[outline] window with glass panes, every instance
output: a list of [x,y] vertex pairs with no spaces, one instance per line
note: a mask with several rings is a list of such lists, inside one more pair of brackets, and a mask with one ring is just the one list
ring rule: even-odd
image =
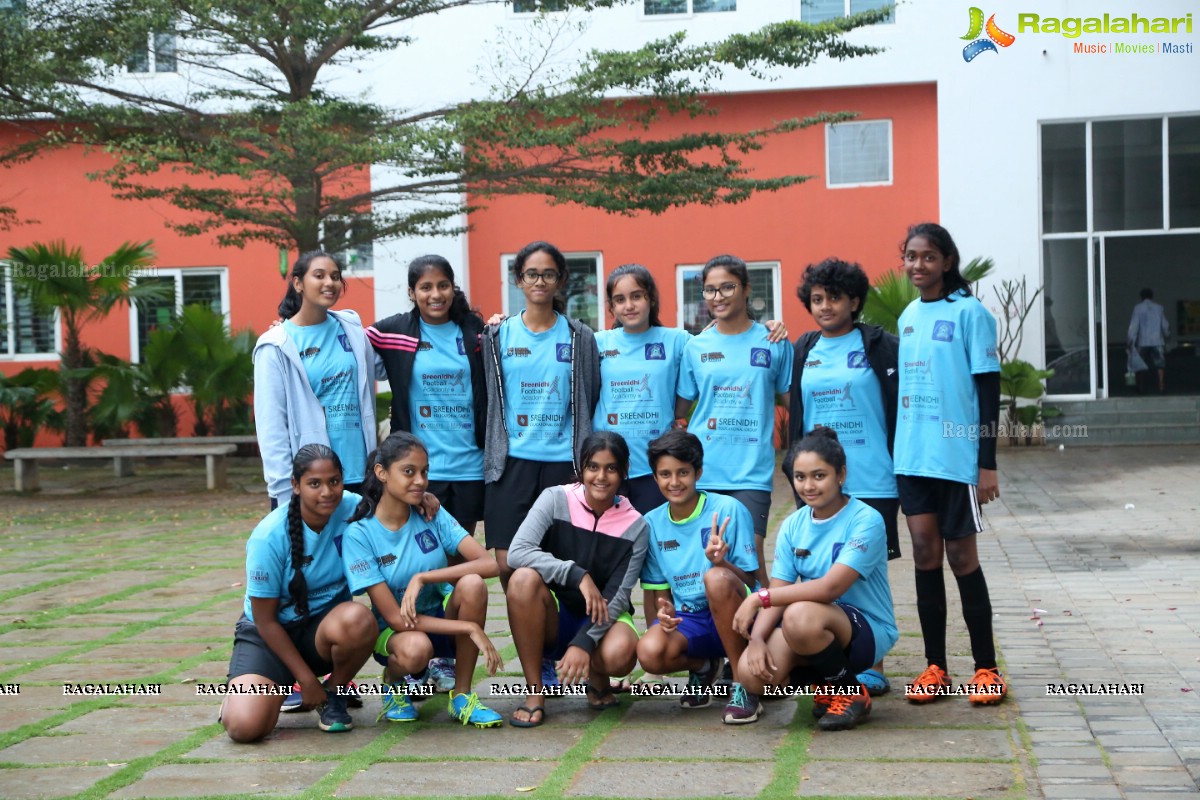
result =
[[[809,23],[821,22],[870,10],[875,10],[890,5],[895,6],[895,0],[802,0],[801,9],[801,21]],[[894,22],[895,12],[894,7],[886,22]]]
[[55,314],[39,314],[33,308],[29,300],[14,289],[7,269],[0,277],[0,357],[38,354],[53,355],[57,349],[57,319]]
[[644,0],[643,11],[645,16],[657,16],[732,12],[737,10],[737,0]]
[[228,299],[225,294],[223,270],[167,270],[159,269],[155,275],[138,277],[138,283],[160,283],[169,287],[171,294],[163,299],[137,304],[133,307],[131,314],[136,335],[132,354],[134,363],[140,362],[140,352],[146,345],[152,332],[157,329],[171,324],[187,305],[196,304],[206,306],[216,313],[224,315],[228,314]]

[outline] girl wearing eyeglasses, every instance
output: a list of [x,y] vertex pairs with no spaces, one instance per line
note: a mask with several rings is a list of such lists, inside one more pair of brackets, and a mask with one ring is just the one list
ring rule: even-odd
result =
[[792,358],[788,341],[769,342],[767,327],[751,319],[749,307],[750,289],[748,267],[740,258],[724,254],[710,259],[701,272],[703,298],[715,324],[690,340],[684,349],[679,381],[676,418],[685,418],[693,402],[697,402],[687,427],[712,455],[697,488],[733,496],[749,509],[753,518],[759,569],[756,577],[761,585],[767,585],[763,550],[773,482],[774,457],[773,436],[776,394],[782,394],[786,405],[791,382]]
[[482,342],[489,413],[486,425],[484,468],[485,496],[484,518],[487,549],[494,549],[505,589],[511,572],[506,555],[517,530],[543,489],[575,481],[581,444],[592,431],[592,418],[599,394],[599,360],[593,331],[580,321],[568,318],[560,291],[567,283],[567,263],[561,251],[549,242],[535,241],[522,248],[512,264],[512,278],[525,294],[525,310],[486,328]]

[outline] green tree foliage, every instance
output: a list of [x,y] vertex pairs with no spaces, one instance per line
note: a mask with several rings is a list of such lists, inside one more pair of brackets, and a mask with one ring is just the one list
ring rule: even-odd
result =
[[[906,307],[919,297],[919,293],[909,280],[902,269],[896,269],[883,274],[873,283],[859,319],[863,322],[880,326],[892,333],[898,333],[898,319]],[[991,273],[994,267],[992,259],[974,258],[960,270],[968,283],[975,284]]]
[[143,300],[163,298],[168,290],[154,282],[133,283],[134,272],[150,265],[154,257],[149,242],[137,243],[126,242],[97,264],[87,264],[81,248],[68,246],[65,242],[36,243],[24,248],[8,248],[7,264],[14,292],[28,299],[38,314],[58,314],[64,333],[61,366],[66,419],[66,446],[83,446],[87,444],[88,428],[87,419],[89,368],[89,354],[82,340],[81,330],[88,323],[107,316],[115,307]]
[[3,432],[4,450],[32,446],[37,432],[45,428],[62,429],[62,413],[56,409],[54,397],[59,385],[59,375],[56,370],[44,368],[28,368],[10,377],[0,373],[0,428]]
[[[762,175],[749,170],[744,159],[773,136],[853,115],[839,112],[779,121],[757,130],[649,133],[654,121],[670,115],[700,116],[714,112],[707,94],[722,76],[737,69],[762,77],[775,68],[800,69],[823,56],[839,60],[874,53],[876,48],[847,43],[846,32],[888,18],[889,8],[812,25],[789,20],[710,43],[691,43],[680,33],[625,51],[591,51],[572,70],[547,75],[528,42],[510,48],[528,56],[525,73],[513,69],[475,100],[419,109],[383,106],[348,78],[350,69],[369,69],[377,55],[409,45],[408,33],[420,19],[498,0],[285,0],[268,4],[226,0],[47,0],[29,5],[20,23],[7,25],[0,48],[0,117],[19,127],[37,119],[36,133],[0,157],[19,161],[48,146],[79,141],[109,148],[117,163],[101,175],[125,199],[159,198],[192,213],[177,229],[185,234],[213,233],[221,244],[239,246],[256,239],[306,251],[319,245],[334,251],[365,241],[448,229],[456,222],[469,187],[472,200],[522,192],[619,213],[657,212],[692,203],[733,203],[804,182],[804,175]],[[175,57],[183,79],[118,80],[126,63],[144,49],[154,31],[178,31]],[[354,176],[367,165],[391,167],[402,177],[368,187]],[[564,0],[557,5],[584,12],[630,0]],[[347,242],[344,220],[356,220]]]

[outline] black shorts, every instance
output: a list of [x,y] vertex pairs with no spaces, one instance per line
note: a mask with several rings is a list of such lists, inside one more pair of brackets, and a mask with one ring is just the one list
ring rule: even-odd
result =
[[646,475],[635,478],[628,478],[622,485],[619,493],[627,498],[632,506],[643,515],[663,504],[667,501],[659,489],[653,475]]
[[500,480],[486,485],[484,515],[486,548],[505,550],[509,548],[518,528],[543,490],[552,486],[574,483],[577,479],[573,464],[569,462],[540,462],[508,457]]
[[450,515],[468,532],[473,532],[474,526],[484,518],[484,484],[482,480],[472,481],[441,481],[429,480],[426,490],[435,496]]
[[[851,624],[851,639],[844,651],[849,663],[850,672],[856,675],[872,667],[875,663],[875,636],[868,620],[860,610],[849,604],[838,601],[834,603],[845,613]],[[807,665],[799,665],[789,673],[789,683],[794,686],[805,686],[824,683],[824,676],[818,675]]]
[[904,514],[908,517],[925,514],[936,514],[940,535],[945,540],[961,539],[977,534],[983,530],[982,519],[975,486],[950,480],[904,475],[896,475],[900,504]]
[[885,526],[888,560],[893,560],[901,557],[901,553],[898,532],[898,515],[900,508],[900,502],[898,498],[857,498],[881,514],[884,520]]
[[[766,491],[747,489],[737,490],[715,489],[707,489],[704,491],[710,491],[731,497],[742,503],[750,513],[753,521],[755,536],[760,537],[766,537],[771,499],[771,493]],[[759,566],[765,568],[765,564]]]
[[[292,686],[295,682],[295,676],[262,638],[254,622],[243,614],[235,625],[234,645],[228,671],[228,680],[250,674],[262,675],[282,686]],[[336,604],[321,613],[302,620],[282,625],[305,662],[318,677],[332,672],[333,664],[319,655],[315,643],[317,628]]]

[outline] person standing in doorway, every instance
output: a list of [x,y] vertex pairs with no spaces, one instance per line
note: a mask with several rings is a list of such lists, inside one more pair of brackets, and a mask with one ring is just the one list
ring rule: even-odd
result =
[[[1127,339],[1129,348],[1136,347],[1148,369],[1157,372],[1157,390],[1160,394],[1165,392],[1165,339],[1169,334],[1169,325],[1166,319],[1163,306],[1153,301],[1153,289],[1143,288],[1140,292],[1141,301],[1133,308]],[[1138,377],[1138,392],[1148,392],[1150,387],[1143,388],[1142,378]]]

